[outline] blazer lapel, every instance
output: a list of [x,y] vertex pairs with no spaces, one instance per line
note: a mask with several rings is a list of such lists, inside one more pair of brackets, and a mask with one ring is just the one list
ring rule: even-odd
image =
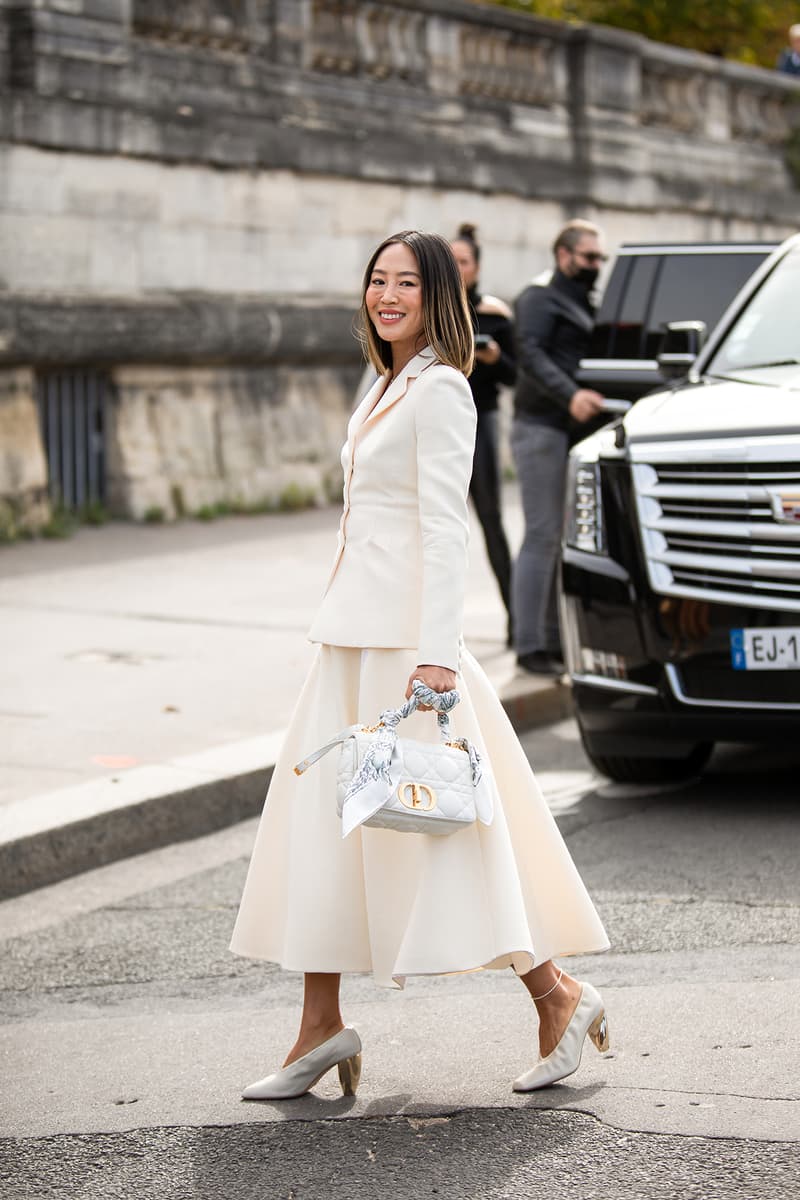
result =
[[386,375],[379,377],[368,391],[353,413],[348,424],[348,442],[352,445],[358,432],[378,402],[382,392],[386,387]]
[[[375,404],[371,411],[367,410],[363,420],[359,424],[359,428],[364,428],[383,415],[404,396],[411,382],[436,361],[435,353],[430,347],[426,346],[409,361],[398,376],[393,379]],[[365,403],[373,398],[371,391],[365,399]]]

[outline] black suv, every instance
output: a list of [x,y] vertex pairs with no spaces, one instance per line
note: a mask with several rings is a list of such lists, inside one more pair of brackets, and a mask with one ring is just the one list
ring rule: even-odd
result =
[[582,361],[577,377],[579,383],[616,399],[634,401],[649,392],[666,385],[674,374],[681,374],[681,363],[658,362],[663,350],[669,355],[669,345],[664,344],[666,325],[675,322],[694,323],[699,351],[705,330],[712,330],[736,294],[771,252],[776,249],[777,243],[693,243],[625,244],[619,249],[600,304],[589,356]]
[[561,584],[562,636],[584,748],[600,770],[616,780],[676,779],[700,770],[715,740],[796,743],[800,734],[800,321],[796,312],[800,293],[800,234],[765,261],[727,310],[683,384],[641,399],[626,416],[574,446],[569,461]]

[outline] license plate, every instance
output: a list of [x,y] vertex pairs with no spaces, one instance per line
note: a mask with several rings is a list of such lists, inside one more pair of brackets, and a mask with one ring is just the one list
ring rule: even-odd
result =
[[736,629],[730,631],[731,656],[733,668],[739,670],[767,670],[800,669],[800,627]]

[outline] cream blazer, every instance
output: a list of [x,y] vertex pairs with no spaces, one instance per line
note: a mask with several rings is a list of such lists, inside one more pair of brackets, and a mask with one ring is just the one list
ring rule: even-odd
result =
[[427,346],[387,386],[385,377],[378,380],[352,415],[342,456],[344,472],[344,504],[335,559],[323,600],[308,634],[310,641],[349,647],[417,648],[418,662],[459,670],[468,538],[467,496],[472,469],[477,414],[469,385],[461,372],[439,362]]

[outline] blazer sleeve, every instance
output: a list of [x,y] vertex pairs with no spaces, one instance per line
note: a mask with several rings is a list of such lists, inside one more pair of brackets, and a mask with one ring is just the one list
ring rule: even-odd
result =
[[470,388],[464,376],[451,367],[431,368],[431,376],[419,397],[415,412],[418,495],[422,548],[422,589],[420,614],[419,664],[435,664],[458,672],[460,665],[460,648],[466,580],[468,541],[468,515],[467,500],[473,460],[477,415]]

